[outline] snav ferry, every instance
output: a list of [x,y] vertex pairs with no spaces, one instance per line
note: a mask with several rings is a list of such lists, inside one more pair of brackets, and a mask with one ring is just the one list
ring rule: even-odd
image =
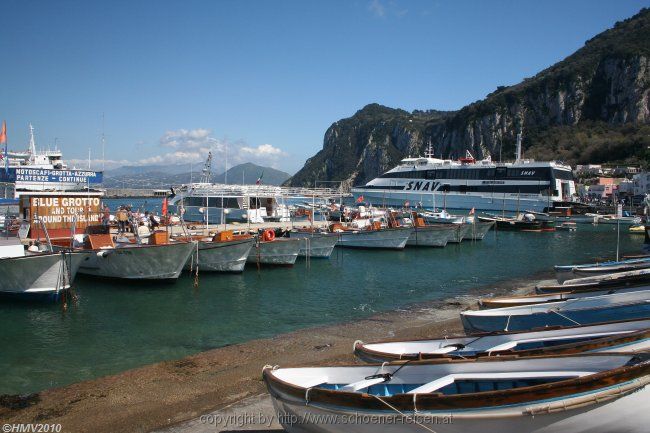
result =
[[428,208],[444,207],[452,209],[468,209],[517,212],[527,210],[543,212],[552,208],[554,203],[570,201],[576,190],[571,166],[556,162],[541,162],[521,158],[521,135],[518,135],[516,161],[508,163],[495,163],[489,158],[482,160],[475,160],[469,152],[458,160],[440,159],[434,158],[430,145],[425,157],[403,159],[399,165],[362,186],[353,187],[351,191],[356,200],[384,206],[402,206],[407,205]]

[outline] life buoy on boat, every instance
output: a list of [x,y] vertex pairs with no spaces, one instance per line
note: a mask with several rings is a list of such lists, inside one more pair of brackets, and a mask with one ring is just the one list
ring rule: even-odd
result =
[[264,231],[263,236],[263,240],[269,242],[274,240],[276,236],[274,230],[270,229],[268,229]]

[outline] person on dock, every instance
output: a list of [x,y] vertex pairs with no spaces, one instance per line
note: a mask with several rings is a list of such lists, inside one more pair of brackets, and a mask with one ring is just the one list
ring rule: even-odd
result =
[[110,222],[110,210],[108,206],[104,205],[103,211],[102,224],[102,225],[106,227],[109,226]]

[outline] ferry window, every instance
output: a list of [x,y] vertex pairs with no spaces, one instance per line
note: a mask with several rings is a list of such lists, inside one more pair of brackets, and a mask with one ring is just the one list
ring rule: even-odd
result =
[[426,179],[430,179],[429,180],[437,178],[436,177],[436,171],[434,170],[427,170],[426,175]]
[[495,170],[495,178],[498,179],[502,179],[506,177],[507,173],[507,168],[505,167],[497,167]]
[[467,193],[468,189],[467,185],[459,185],[459,191],[462,195],[463,194]]

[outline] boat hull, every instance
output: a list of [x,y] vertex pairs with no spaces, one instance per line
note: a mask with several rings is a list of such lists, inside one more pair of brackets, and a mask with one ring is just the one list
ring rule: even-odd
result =
[[291,266],[295,263],[301,247],[303,243],[300,239],[284,238],[280,238],[270,242],[262,241],[254,245],[248,256],[247,261],[249,263],[264,265]]
[[521,331],[554,326],[569,326],[579,324],[584,325],[622,320],[650,318],[650,302],[646,301],[621,305],[610,305],[599,308],[563,311],[559,314],[554,310],[526,315],[477,316],[465,314],[461,314],[461,319],[465,332],[474,334],[488,332]]
[[471,228],[467,234],[467,235],[463,237],[463,240],[483,240],[489,230],[494,226],[494,222],[484,222],[478,221],[472,224],[468,224]]
[[[239,240],[224,242],[211,242],[199,241],[198,250],[198,266],[200,271],[219,272],[243,272],[247,259],[255,241],[254,237],[249,239]],[[184,268],[189,270],[193,263],[193,257],[191,254]]]
[[162,245],[134,245],[99,251],[95,250],[85,252],[86,256],[80,266],[79,273],[92,276],[132,280],[170,280],[178,278],[190,256],[196,247],[194,242],[179,242]]
[[407,246],[439,247],[445,247],[449,241],[456,236],[457,228],[450,224],[438,224],[440,225],[435,225],[420,227],[414,227],[412,232],[409,237],[407,242]]
[[329,258],[338,241],[338,235],[333,233],[292,232],[290,232],[290,238],[301,239],[301,247],[299,252],[299,256],[317,258]]
[[75,266],[72,259],[68,260],[64,254],[40,254],[0,259],[0,295],[7,298],[44,301],[53,301],[57,300],[61,292],[69,288],[74,277],[73,273]]
[[336,245],[339,247],[350,248],[369,248],[392,249],[404,249],[411,234],[412,228],[391,228],[393,229],[370,230],[348,231],[338,232],[339,239]]

